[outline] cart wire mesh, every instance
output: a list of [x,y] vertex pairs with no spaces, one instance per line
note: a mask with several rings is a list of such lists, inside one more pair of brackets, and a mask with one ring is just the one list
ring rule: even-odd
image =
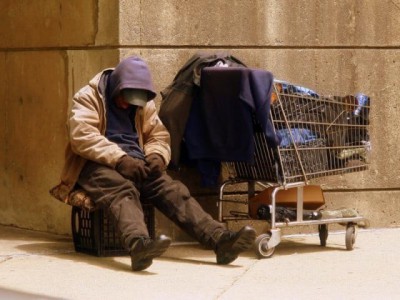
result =
[[243,180],[250,180],[265,181],[283,184],[303,181],[307,183],[310,179],[332,175],[365,170],[368,166],[368,156],[371,147],[368,134],[369,120],[370,100],[368,96],[361,94],[342,96],[324,96],[308,89],[281,81],[275,81],[272,95],[270,116],[276,134],[280,140],[280,145],[275,148],[269,147],[264,133],[254,121],[254,134],[255,150],[253,163],[237,162],[226,163],[231,178]]

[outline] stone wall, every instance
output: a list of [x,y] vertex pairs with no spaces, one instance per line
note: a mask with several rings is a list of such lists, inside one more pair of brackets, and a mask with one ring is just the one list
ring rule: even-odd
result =
[[[362,92],[372,97],[371,130],[372,149],[370,170],[363,172],[325,178],[316,182],[323,186],[329,207],[349,206],[357,208],[370,219],[373,227],[399,226],[400,186],[398,147],[400,139],[397,123],[400,117],[397,101],[397,88],[400,66],[400,0],[355,0],[329,1],[307,0],[208,0],[201,1],[160,0],[96,0],[88,1],[38,0],[32,3],[20,0],[2,0],[0,6],[0,83],[0,152],[0,224],[65,234],[70,233],[68,207],[52,199],[48,194],[48,189],[57,182],[62,164],[64,146],[66,141],[65,121],[69,98],[97,72],[106,67],[113,66],[122,58],[132,54],[139,55],[148,61],[158,92],[168,85],[183,63],[198,50],[214,52],[220,50],[227,50],[250,66],[270,70],[276,77],[312,88],[322,93],[343,94]],[[215,190],[198,189],[198,177],[172,173],[187,182],[203,205],[215,215]],[[163,216],[157,216],[157,228],[171,233],[176,239],[185,238]],[[155,100],[160,104],[160,96]]]

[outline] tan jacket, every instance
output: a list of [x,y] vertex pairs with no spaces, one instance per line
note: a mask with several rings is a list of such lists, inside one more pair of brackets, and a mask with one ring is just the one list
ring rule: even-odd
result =
[[[102,73],[111,69],[107,69],[95,76],[88,84],[75,94],[73,98],[72,105],[68,118],[67,124],[69,139],[65,152],[65,162],[61,177],[61,183],[56,187],[51,190],[51,194],[59,200],[68,203],[67,197],[74,188],[80,173],[87,160],[91,160],[105,165],[114,168],[119,158],[126,154],[118,145],[110,141],[105,137],[106,121],[105,100],[99,91],[99,83]],[[156,107],[154,101],[150,100],[144,108],[138,107],[135,119],[135,124],[139,137],[139,143],[144,152],[145,156],[154,153],[160,154],[168,166],[171,157],[170,142],[170,135],[161,121],[158,116]]]

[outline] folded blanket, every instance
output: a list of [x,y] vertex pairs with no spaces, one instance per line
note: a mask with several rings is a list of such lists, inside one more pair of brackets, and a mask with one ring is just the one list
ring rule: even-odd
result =
[[308,129],[302,128],[295,128],[291,129],[278,129],[276,132],[277,136],[281,139],[280,146],[281,147],[288,147],[292,145],[293,144],[304,144],[317,139],[317,137],[313,132]]

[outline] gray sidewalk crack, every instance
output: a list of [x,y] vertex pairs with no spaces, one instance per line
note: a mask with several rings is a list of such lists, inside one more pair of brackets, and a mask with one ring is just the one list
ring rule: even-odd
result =
[[6,262],[7,261],[13,258],[11,257],[13,256],[7,255],[6,256],[0,255],[0,263]]
[[248,265],[240,275],[236,276],[229,286],[225,287],[215,298],[216,300],[222,298],[224,294],[230,290],[230,288],[234,287],[236,283],[242,279],[254,266],[257,262],[257,260],[254,261],[254,262]]
[[0,255],[0,263],[4,262],[13,258],[25,257],[38,256],[52,256],[62,254],[67,254],[76,253],[75,251],[71,250],[60,250],[58,251],[45,251],[29,253],[17,253],[4,255]]

